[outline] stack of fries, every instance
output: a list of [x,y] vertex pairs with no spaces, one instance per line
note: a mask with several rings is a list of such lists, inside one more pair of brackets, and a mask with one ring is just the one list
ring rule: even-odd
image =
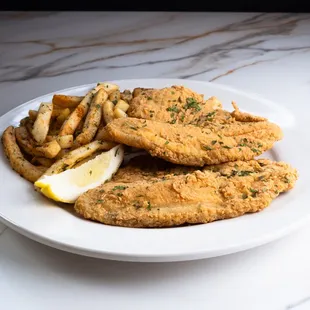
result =
[[127,111],[133,94],[127,89],[121,93],[118,85],[107,83],[99,83],[83,97],[55,94],[51,102],[42,102],[38,110],[29,110],[28,116],[21,120],[19,127],[9,126],[4,132],[2,137],[5,153],[8,158],[13,169],[30,182],[34,182],[44,174],[50,175],[64,171],[93,158],[101,152],[108,150],[115,146],[115,143],[104,140],[105,136],[104,126],[116,118],[127,117]]

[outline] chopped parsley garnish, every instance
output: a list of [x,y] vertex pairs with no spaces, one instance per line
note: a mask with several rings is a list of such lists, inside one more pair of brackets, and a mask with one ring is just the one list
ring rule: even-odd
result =
[[150,97],[148,97],[147,100],[152,100],[152,98]]
[[98,103],[96,106],[97,109],[100,109],[101,107],[100,103],[99,105]]
[[113,100],[112,102],[115,106],[117,104],[118,100]]
[[258,180],[260,180],[260,181],[265,179],[265,176],[263,175],[261,176],[260,177],[259,175]]
[[124,190],[129,187],[127,186],[123,186],[119,185],[121,186],[116,186],[112,189],[115,190]]
[[172,106],[167,108],[166,110],[168,111],[177,113],[180,112],[180,109],[175,105]]
[[151,205],[150,201],[148,201],[147,210],[149,210],[150,211],[152,206]]
[[204,149],[208,150],[212,150],[213,149],[209,146],[204,146]]
[[130,125],[129,128],[136,131],[139,130],[135,127]]
[[260,143],[259,142],[258,147],[262,147],[264,145]]
[[222,137],[219,133],[218,136],[218,137],[222,139]]
[[166,141],[165,144],[166,145],[170,142],[168,141]]
[[102,188],[100,191],[99,189],[99,193],[104,193],[105,192]]
[[233,148],[233,147],[225,145],[223,146],[222,147],[226,149],[230,149]]
[[197,112],[201,110],[201,108],[197,101],[193,98],[187,98],[186,101],[186,105],[185,103],[184,107],[186,110],[189,109],[193,109]]
[[242,194],[242,199],[244,199],[248,198],[248,195],[245,193]]
[[212,121],[214,116],[215,116],[216,111],[212,111],[214,112],[211,112],[207,114],[206,113],[206,117],[208,121]]
[[176,119],[174,119],[170,121],[170,124],[175,124],[176,123]]
[[213,145],[217,143],[217,140],[214,140],[210,143]]
[[255,149],[256,148],[251,148],[251,150],[255,153],[259,153],[259,150]]
[[124,194],[120,193],[115,194],[120,197],[123,196],[123,195]]
[[256,196],[258,192],[258,190],[251,188],[250,189],[251,194],[252,192],[252,197],[256,197]]
[[101,199],[99,199],[98,198],[97,203],[101,203],[105,201]]
[[174,94],[176,93],[173,91],[171,91],[172,96]]
[[250,171],[243,170],[238,172],[238,176],[247,176],[253,173],[254,172]]
[[283,183],[290,183],[290,180],[286,177],[288,176],[285,176],[283,181],[285,182]]
[[185,116],[185,114],[182,114],[180,118],[180,119],[183,123]]
[[89,171],[90,177],[92,174],[92,170]]

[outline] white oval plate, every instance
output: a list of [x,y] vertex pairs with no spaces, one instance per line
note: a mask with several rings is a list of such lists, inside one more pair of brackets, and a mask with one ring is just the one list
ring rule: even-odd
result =
[[[261,212],[240,217],[201,225],[173,228],[145,229],[114,227],[82,219],[75,215],[71,207],[64,207],[49,200],[34,191],[32,184],[23,179],[11,169],[1,147],[2,156],[0,162],[0,191],[1,195],[0,208],[0,218],[7,226],[32,239],[55,248],[83,255],[107,259],[127,261],[156,262],[189,260],[223,255],[251,248],[269,242],[287,234],[302,224],[310,215],[310,209],[307,202],[307,186],[309,182],[309,173],[307,176],[307,155],[299,138],[300,134],[296,128],[296,120],[291,112],[273,102],[217,84],[189,80],[169,79],[129,80],[111,81],[120,85],[121,89],[132,89],[136,87],[150,87],[159,88],[171,85],[183,85],[207,96],[217,96],[222,102],[225,109],[232,110],[231,101],[236,101],[242,110],[266,117],[280,125],[284,132],[284,139],[276,143],[274,148],[261,156],[276,160],[281,160],[289,162],[299,170],[300,176],[295,188],[288,193],[280,195],[268,208]],[[71,95],[83,95],[96,84],[90,84],[57,91],[35,99],[24,104],[9,112],[0,118],[0,126],[1,134],[8,125],[17,125],[20,119],[26,116],[29,109],[37,109],[40,103],[44,101],[50,101],[54,93],[59,93]]]

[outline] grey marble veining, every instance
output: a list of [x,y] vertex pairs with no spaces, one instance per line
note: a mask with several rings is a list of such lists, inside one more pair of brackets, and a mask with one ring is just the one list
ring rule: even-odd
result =
[[55,13],[50,15],[46,13],[32,16],[23,15],[0,20],[0,28],[5,30],[0,33],[1,49],[0,83],[4,83],[43,78],[65,76],[81,72],[91,72],[95,70],[126,77],[136,77],[147,72],[148,77],[162,77],[201,78],[214,81],[237,70],[265,63],[272,63],[287,57],[296,57],[300,54],[309,53],[310,49],[310,14],[273,14],[187,13],[112,13],[107,12],[91,13]]

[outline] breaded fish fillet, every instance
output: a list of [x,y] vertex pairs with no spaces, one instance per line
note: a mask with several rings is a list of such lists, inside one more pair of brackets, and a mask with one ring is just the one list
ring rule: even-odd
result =
[[[251,213],[260,211],[267,207],[279,194],[293,188],[297,179],[297,171],[286,163],[267,160],[252,160],[247,162],[239,161],[231,163],[205,167],[200,170],[194,170],[189,166],[189,171],[185,171],[160,175],[149,173],[144,169],[139,172],[147,174],[131,182],[124,182],[121,171],[126,168],[128,173],[133,166],[121,168],[113,180],[85,193],[78,198],[74,207],[77,213],[86,218],[110,225],[133,227],[165,227],[189,224],[207,223],[212,221],[237,217],[247,213]],[[134,174],[139,173],[136,165]]]
[[198,94],[191,90],[182,86],[173,86],[160,89],[141,89],[133,92],[134,95],[127,113],[129,117],[146,119],[175,124],[189,124],[201,126],[207,126],[210,122],[223,124],[227,124],[239,121],[256,122],[265,120],[264,118],[240,112],[236,104],[233,103],[235,111],[231,113],[222,109],[222,103],[214,96],[206,100],[205,100],[203,95]]
[[191,166],[201,166],[239,160],[249,160],[261,154],[272,147],[274,143],[282,138],[282,131],[277,125],[267,121],[253,122],[237,122],[229,124],[224,124],[210,123],[204,127],[190,125],[172,124],[132,118],[121,118],[113,121],[106,126],[106,131],[110,140],[145,150],[153,156],[161,158],[173,163]]

